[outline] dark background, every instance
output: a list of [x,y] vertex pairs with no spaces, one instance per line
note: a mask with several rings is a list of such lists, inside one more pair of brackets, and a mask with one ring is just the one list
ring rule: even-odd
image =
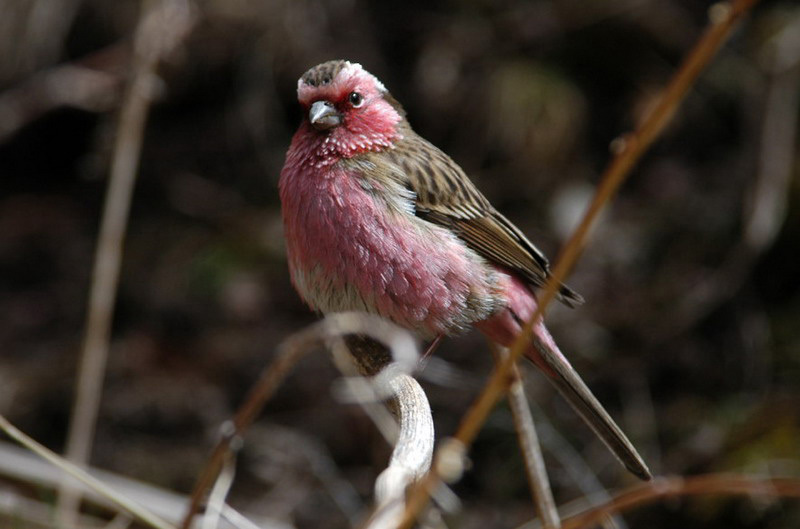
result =
[[[309,66],[338,57],[362,63],[403,103],[416,130],[453,157],[496,205],[553,258],[585,206],[609,157],[609,142],[636,125],[707,23],[708,2],[665,0],[403,2],[202,1],[199,22],[183,47],[162,68],[161,96],[150,112],[128,230],[107,378],[91,464],[186,492],[200,469],[222,421],[232,413],[281,340],[316,320],[291,289],[285,260],[277,187],[283,156],[301,116],[293,98],[297,79]],[[577,311],[553,306],[547,320],[560,346],[645,455],[655,473],[688,475],[719,471],[796,476],[800,473],[800,281],[800,222],[797,147],[800,11],[792,1],[760,4],[700,79],[668,129],[634,171],[598,225],[569,283],[588,299]],[[40,0],[3,8],[0,33],[0,238],[0,411],[26,432],[57,451],[64,447],[87,300],[89,281],[130,39],[138,17],[137,1]],[[232,504],[292,521],[300,527],[344,527],[348,519],[324,483],[333,478],[352,515],[369,502],[374,478],[386,464],[388,448],[359,408],[338,402],[330,389],[338,374],[322,351],[299,364],[246,440]],[[508,410],[502,403],[491,416],[472,450],[473,468],[455,488],[464,507],[452,520],[457,527],[512,527],[534,516]],[[558,504],[564,504],[594,489],[597,481],[612,491],[634,483],[540,376],[525,368]],[[625,516],[630,527],[790,527],[800,524],[800,509],[789,501],[735,500],[717,497],[660,503]],[[422,377],[434,410],[438,437],[450,435],[492,368],[484,339],[475,333],[445,341]],[[71,63],[106,73],[109,86],[77,104],[48,104],[38,92],[58,66]]]

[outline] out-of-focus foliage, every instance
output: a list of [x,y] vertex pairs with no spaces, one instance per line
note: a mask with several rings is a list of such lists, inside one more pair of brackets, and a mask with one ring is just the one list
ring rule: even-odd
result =
[[[130,221],[108,373],[93,459],[98,466],[186,491],[200,468],[220,422],[228,417],[280,340],[315,319],[291,289],[286,268],[276,186],[283,155],[301,116],[293,101],[297,78],[310,66],[335,57],[357,61],[379,77],[406,108],[412,125],[461,164],[495,205],[553,257],[590,196],[613,140],[639,122],[707,21],[709,3],[679,0],[402,2],[279,0],[208,0],[199,3],[201,21],[180,54],[162,68],[162,96],[150,115]],[[683,474],[718,471],[800,475],[800,284],[797,271],[800,242],[797,132],[800,85],[800,10],[789,1],[763,2],[701,78],[665,135],[642,161],[601,222],[569,282],[588,299],[583,308],[550,310],[549,323],[562,348],[642,450],[656,473]],[[128,46],[139,2],[95,0],[34,0],[5,5],[0,21],[0,183],[0,412],[55,450],[63,447],[80,343],[92,258],[120,95],[128,67]],[[337,374],[322,353],[303,362],[265,412],[258,434],[246,441],[232,503],[311,527],[342,527],[358,499],[365,501],[389,450],[359,408],[337,402],[329,389]],[[509,527],[533,517],[509,412],[499,406],[474,446],[472,470],[456,488],[465,505],[455,519],[460,527]],[[613,489],[632,482],[541,378],[532,374],[529,391],[536,402],[557,500],[562,504],[592,490],[593,478]],[[451,433],[492,365],[483,340],[473,334],[445,342],[424,374],[440,436]],[[707,499],[643,509],[627,517],[630,527],[788,527],[800,524],[800,510],[793,504]],[[328,484],[339,479],[354,489],[336,500]]]

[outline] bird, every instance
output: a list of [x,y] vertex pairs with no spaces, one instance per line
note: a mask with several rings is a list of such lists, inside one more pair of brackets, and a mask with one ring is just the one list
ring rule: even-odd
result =
[[[380,80],[354,61],[331,60],[310,68],[297,81],[297,96],[303,117],[287,151],[278,186],[291,284],[310,308],[322,314],[358,310],[381,316],[429,341],[460,333],[474,327],[499,346],[511,346],[537,308],[536,292],[551,276],[547,258],[513,223],[493,207],[457,163],[411,128],[404,110]],[[524,352],[629,471],[644,481],[653,478],[645,462],[556,345],[540,318]],[[582,304],[584,299],[567,285],[558,285],[557,298],[570,308]]]

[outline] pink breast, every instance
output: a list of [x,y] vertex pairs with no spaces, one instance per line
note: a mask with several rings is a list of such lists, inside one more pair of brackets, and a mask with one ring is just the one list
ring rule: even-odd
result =
[[365,310],[379,314],[427,336],[451,332],[489,314],[492,302],[491,271],[449,231],[425,222],[407,213],[393,210],[375,193],[366,191],[358,182],[358,176],[330,168],[327,175],[285,174],[281,183],[281,194],[290,264],[295,285],[312,308],[326,312],[349,310]]

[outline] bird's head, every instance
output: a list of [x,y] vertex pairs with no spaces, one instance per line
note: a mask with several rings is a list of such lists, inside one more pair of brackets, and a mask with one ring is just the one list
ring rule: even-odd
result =
[[321,141],[328,154],[349,157],[363,152],[379,150],[389,147],[402,136],[397,126],[404,120],[404,112],[379,80],[356,63],[340,60],[335,60],[320,64],[308,70],[298,81],[298,100],[304,111],[307,124]]

